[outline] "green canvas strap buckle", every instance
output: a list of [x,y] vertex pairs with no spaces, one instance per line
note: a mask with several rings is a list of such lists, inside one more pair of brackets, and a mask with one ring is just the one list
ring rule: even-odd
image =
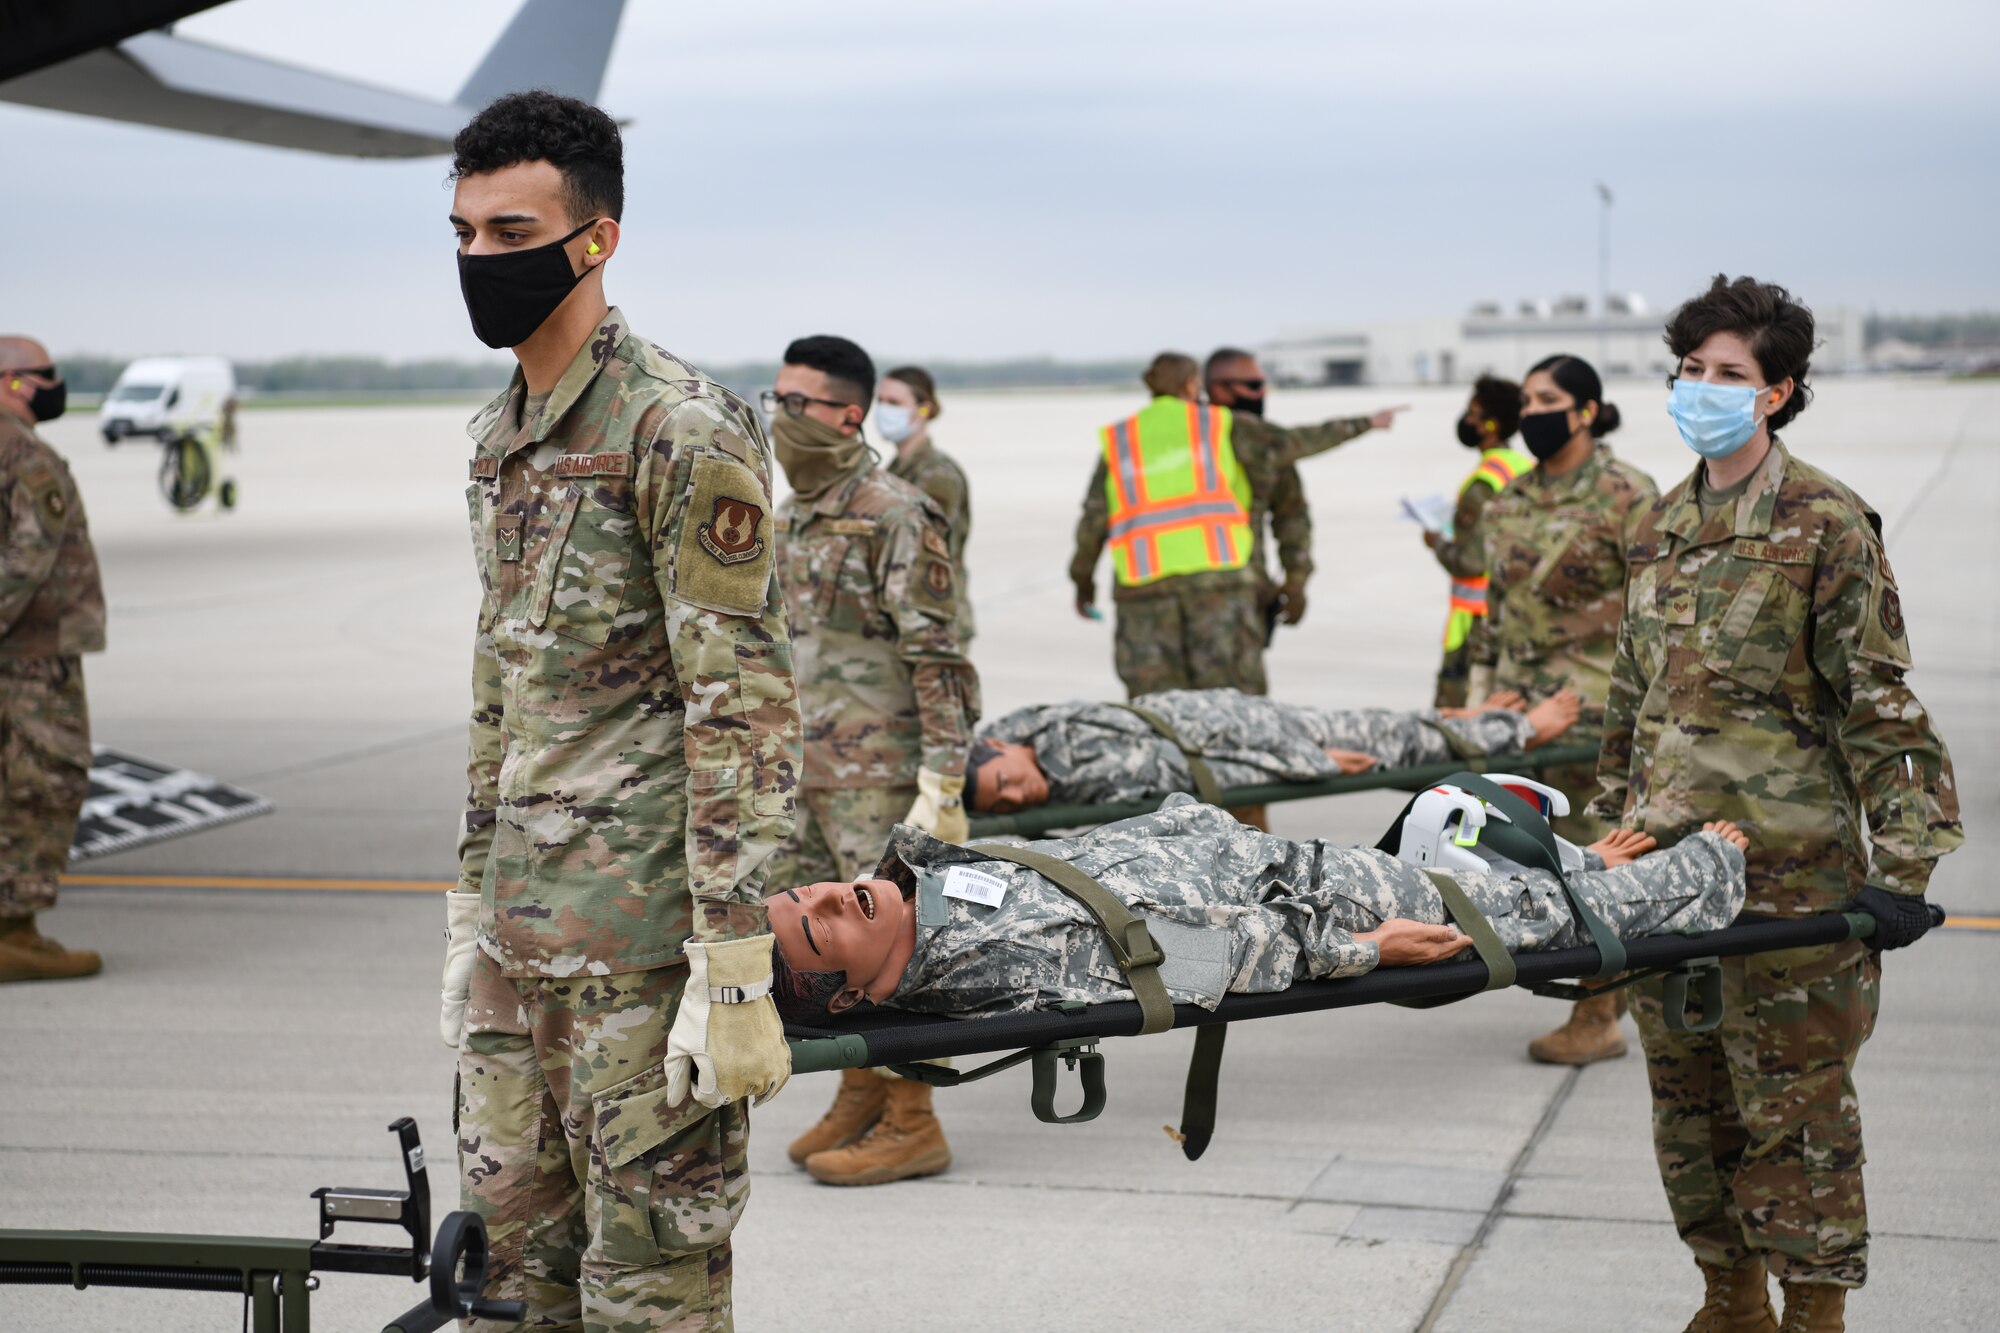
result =
[[[1032,1081],[1030,1103],[1037,1120],[1054,1124],[1084,1123],[1100,1116],[1107,1102],[1105,1059],[1097,1049],[1098,1037],[1080,1036],[1017,1052],[967,1071],[931,1064],[898,1063],[887,1067],[903,1078],[930,1086],[952,1088],[983,1079],[1025,1063],[1031,1063]],[[1055,1102],[1060,1083],[1058,1063],[1077,1072],[1084,1097],[1076,1110],[1065,1115],[1056,1112]]]
[[1173,1026],[1173,1005],[1157,969],[1165,958],[1142,921],[1102,885],[1074,865],[1044,854],[1003,844],[973,843],[966,848],[991,858],[1009,861],[1034,871],[1055,884],[1090,913],[1104,934],[1142,1010],[1141,1034],[1164,1032]]
[[1132,714],[1148,724],[1154,731],[1180,751],[1189,768],[1198,798],[1205,804],[1220,807],[1224,805],[1221,786],[1204,757],[1185,743],[1176,730],[1167,720],[1156,712],[1127,703],[1109,705]]
[[1220,1068],[1228,1024],[1203,1025],[1197,1029],[1185,1085],[1183,1109],[1179,1134],[1180,1145],[1187,1161],[1200,1159],[1211,1140],[1217,1116]]
[[[1713,956],[1682,960],[1662,976],[1664,1020],[1671,1031],[1700,1034],[1716,1030],[1724,1015],[1723,977],[1718,958]],[[1691,985],[1698,988],[1699,1016],[1692,1014],[1688,1006]]]

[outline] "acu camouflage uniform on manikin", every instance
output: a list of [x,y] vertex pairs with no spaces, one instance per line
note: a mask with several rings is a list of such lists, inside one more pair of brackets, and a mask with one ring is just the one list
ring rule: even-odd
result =
[[919,769],[960,777],[979,708],[978,678],[960,650],[953,627],[958,611],[956,569],[943,516],[923,492],[883,471],[865,451],[854,472],[809,500],[788,496],[777,519],[779,573],[791,619],[805,727],[805,756],[798,826],[771,865],[771,883],[783,887],[862,876],[878,859],[889,829],[911,811]]
[[[1236,688],[1250,694],[1266,694],[1264,596],[1256,567],[1263,558],[1254,548],[1245,567],[1180,575],[1133,587],[1114,581],[1116,669],[1130,697],[1176,689]],[[1261,514],[1269,510],[1284,469],[1302,459],[1330,451],[1370,430],[1368,417],[1341,418],[1310,426],[1282,427],[1258,417],[1219,408],[1229,419],[1230,444],[1249,487],[1253,537],[1262,532]],[[1079,599],[1094,600],[1096,564],[1109,538],[1108,464],[1100,450],[1076,529],[1070,578]],[[1290,540],[1297,542],[1297,513],[1293,513]]]
[[960,652],[968,655],[976,629],[964,558],[971,527],[971,511],[968,480],[961,466],[926,438],[906,452],[899,452],[890,462],[885,471],[922,491],[934,502],[944,518],[950,552],[956,578],[955,593],[958,609],[953,624]]
[[[1302,980],[1357,975],[1378,965],[1378,946],[1354,937],[1394,917],[1441,925],[1450,921],[1437,887],[1425,871],[1377,849],[1278,838],[1241,824],[1225,812],[1176,793],[1154,813],[1120,821],[1075,838],[1029,842],[1026,849],[1077,867],[1142,917],[1168,960],[1160,970],[1171,999],[1213,1009],[1225,993],[1279,992]],[[1070,1001],[1098,1004],[1134,998],[1103,929],[1087,909],[1036,871],[899,826],[881,871],[916,903],[916,949],[887,1007],[965,1017],[1020,1012]],[[1675,849],[1608,870],[1593,853],[1589,869],[1570,876],[1571,889],[1621,937],[1719,928],[1735,915],[1742,902],[1742,855],[1714,834],[1699,834]],[[1509,951],[1563,948],[1586,942],[1556,876],[1539,869],[1510,874],[1453,874]],[[966,864],[1006,885],[997,907],[949,895],[948,874]]]
[[[1228,689],[1172,691],[1139,697],[1132,704],[1166,721],[1180,741],[1204,759],[1221,788],[1330,779],[1340,771],[1328,748],[1371,754],[1383,768],[1401,768],[1522,750],[1533,739],[1534,728],[1523,713],[1491,709],[1470,718],[1443,718],[1435,713],[1374,709],[1335,710],[1289,704]],[[1196,790],[1185,752],[1136,713],[1118,705],[1077,701],[1018,709],[980,728],[983,738],[1032,746],[1054,804],[1104,804],[1156,799],[1171,792]]]
[[[1792,456],[1776,439],[1740,498],[1704,517],[1695,489],[1702,468],[1644,512],[1631,542],[1631,578],[1606,717],[1597,814],[1673,843],[1713,818],[1735,821],[1750,836],[1747,913],[1787,918],[1844,909],[1866,885],[1921,896],[1937,859],[1963,842],[1950,758],[1929,717],[1903,680],[1911,661],[1900,604],[1873,511],[1846,486]],[[1784,1280],[1858,1286],[1866,1279],[1868,1231],[1861,1170],[1864,1152],[1851,1064],[1876,1023],[1881,961],[1859,941],[1724,960],[1726,1011],[1720,1030],[1700,1035],[1665,1028],[1658,982],[1641,988],[1634,1003],[1650,1066],[1658,1160],[1677,1227],[1699,1260],[1725,1268],[1760,1257]]]
[[681,944],[764,934],[763,864],[791,827],[800,731],[784,607],[771,576],[768,458],[754,415],[737,397],[630,331],[614,308],[539,406],[529,406],[520,377],[476,418],[468,502],[483,597],[475,646],[469,799],[461,845],[461,890],[481,892],[480,935],[459,1058],[459,1152],[465,1204],[485,1217],[493,1249],[491,1294],[528,1301],[531,1327],[581,1328],[593,1333],[713,1330],[730,1327],[730,1234],[748,1196],[746,1110],[669,1101],[663,1058],[687,971]]
[[[1549,479],[1539,467],[1516,480],[1486,504],[1482,518],[1489,583],[1485,632],[1476,638],[1473,697],[1485,697],[1481,689],[1519,691],[1533,705],[1567,687],[1582,697],[1582,715],[1565,736],[1566,744],[1598,742],[1616,647],[1625,578],[1624,556],[1632,524],[1658,492],[1651,479],[1600,443],[1582,465],[1562,476]],[[1593,765],[1546,770],[1540,779],[1570,796],[1573,813],[1555,821],[1556,832],[1579,845],[1596,841],[1608,826],[1583,812],[1585,804],[1597,790]]]
[[19,920],[54,907],[80,806],[87,795],[91,754],[81,655],[105,648],[105,603],[82,500],[65,461],[24,422],[0,412],[0,919]]

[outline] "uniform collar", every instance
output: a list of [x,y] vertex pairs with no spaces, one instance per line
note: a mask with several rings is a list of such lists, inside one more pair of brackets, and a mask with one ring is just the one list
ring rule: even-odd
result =
[[829,487],[810,503],[810,512],[820,516],[837,515],[845,510],[854,492],[868,475],[877,468],[878,462],[872,448],[865,448],[862,459],[851,475]]
[[898,451],[887,466],[886,470],[900,476],[917,465],[932,451],[933,443],[927,436],[905,454]]
[[[503,454],[509,455],[548,439],[570,409],[584,397],[629,331],[620,309],[612,306],[594,332],[586,339],[554,386],[540,412],[514,433]],[[517,420],[526,397],[525,382],[518,365],[510,382],[500,421]]]
[[1534,489],[1531,493],[1545,495],[1554,500],[1566,498],[1594,485],[1602,471],[1607,457],[1607,447],[1599,442],[1579,466],[1561,477],[1551,477],[1536,466],[1523,480],[1533,479]]
[[1769,535],[1774,522],[1776,502],[1789,466],[1789,453],[1775,435],[1768,454],[1731,509],[1718,512],[1704,524],[1699,503],[1700,476],[1704,464],[1700,462],[1675,490],[1662,524],[1663,530],[1691,545],[1701,545],[1737,537],[1761,537]]

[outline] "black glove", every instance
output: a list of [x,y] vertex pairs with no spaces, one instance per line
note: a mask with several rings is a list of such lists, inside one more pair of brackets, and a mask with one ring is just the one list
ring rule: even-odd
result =
[[1870,946],[1879,951],[1907,946],[1923,936],[1933,925],[1932,907],[1920,896],[1896,893],[1871,885],[1864,888],[1856,898],[1854,908],[1876,918],[1877,926]]

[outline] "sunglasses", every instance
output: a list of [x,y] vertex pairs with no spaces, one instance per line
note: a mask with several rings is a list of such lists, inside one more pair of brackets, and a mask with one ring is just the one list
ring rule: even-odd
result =
[[1243,378],[1230,377],[1218,379],[1215,383],[1219,385],[1230,385],[1254,393],[1262,393],[1266,385],[1266,380],[1262,378]]

